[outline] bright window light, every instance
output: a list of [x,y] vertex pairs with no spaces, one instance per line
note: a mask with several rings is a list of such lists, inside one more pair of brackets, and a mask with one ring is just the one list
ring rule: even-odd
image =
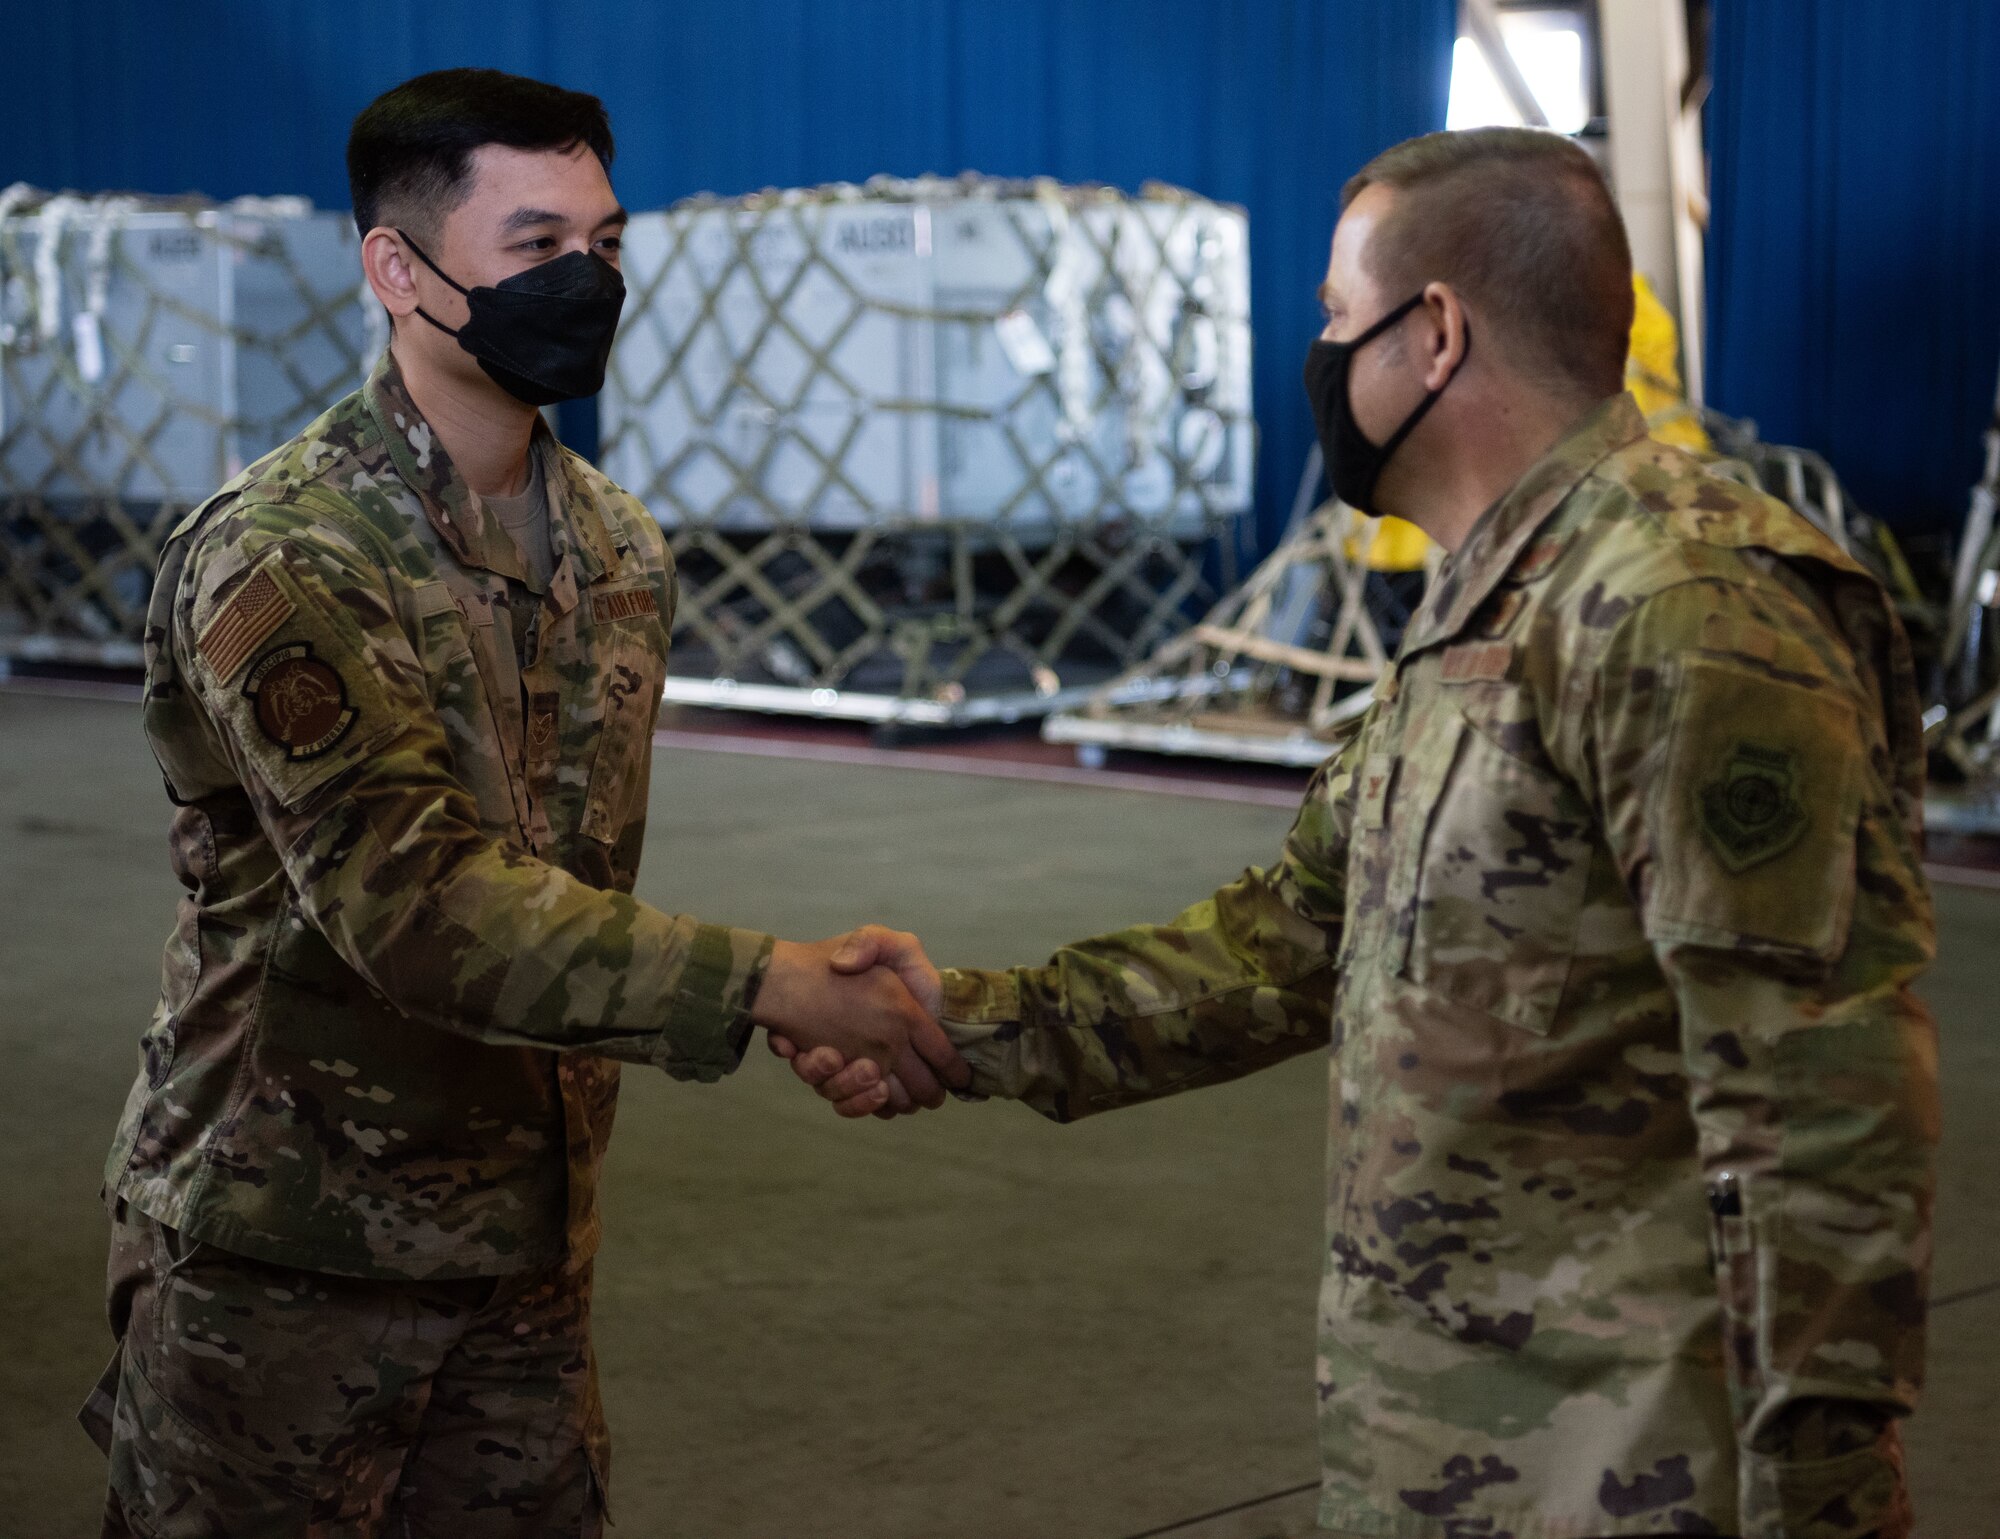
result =
[[1520,126],[1522,121],[1496,77],[1483,52],[1471,38],[1461,37],[1455,41],[1446,127],[1452,131],[1489,126]]
[[1553,130],[1569,135],[1586,127],[1589,115],[1584,89],[1583,39],[1578,31],[1568,27],[1536,25],[1533,17],[1512,18],[1502,14],[1502,31],[1510,53]]
[[[1502,35],[1510,55],[1553,130],[1575,134],[1587,125],[1589,114],[1585,89],[1583,37],[1574,26],[1559,24],[1558,18],[1534,13],[1503,12],[1500,16]],[[1460,129],[1494,125],[1519,126],[1523,121],[1480,48],[1471,38],[1461,37],[1455,42],[1446,127]]]

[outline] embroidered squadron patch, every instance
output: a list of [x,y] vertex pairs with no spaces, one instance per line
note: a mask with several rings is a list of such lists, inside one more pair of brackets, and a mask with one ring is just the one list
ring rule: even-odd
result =
[[1790,849],[1806,831],[1809,817],[1798,796],[1794,753],[1740,742],[1717,776],[1699,787],[1697,795],[1701,826],[1727,870],[1739,874]]
[[348,703],[345,685],[336,669],[313,655],[310,642],[293,642],[273,649],[256,660],[241,691],[254,702],[257,724],[265,736],[295,761],[314,758],[335,746],[349,731],[358,714]]

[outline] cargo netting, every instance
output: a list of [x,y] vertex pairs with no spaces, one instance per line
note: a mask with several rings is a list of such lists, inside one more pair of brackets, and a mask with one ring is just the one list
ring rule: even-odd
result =
[[158,547],[179,517],[261,453],[281,442],[358,384],[387,338],[386,319],[360,283],[356,233],[345,214],[316,213],[301,198],[243,199],[218,207],[203,200],[53,195],[18,185],[0,192],[0,656],[113,666],[136,665]]
[[1253,475],[1247,237],[1241,211],[1153,184],[1139,192],[971,177],[889,180],[691,202],[632,221],[623,250],[630,300],[600,409],[604,469],[646,502],[671,541],[683,581],[670,700],[938,725],[1041,713],[1135,662],[1185,626],[1227,578]]

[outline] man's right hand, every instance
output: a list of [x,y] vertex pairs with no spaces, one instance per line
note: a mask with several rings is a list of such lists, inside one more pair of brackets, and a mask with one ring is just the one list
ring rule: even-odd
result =
[[848,940],[845,936],[814,943],[778,941],[751,1010],[753,1020],[807,1052],[820,1048],[832,1049],[848,1064],[873,1063],[885,1081],[872,1088],[873,1104],[854,1108],[849,1115],[877,1109],[890,1100],[886,1079],[909,1048],[913,1036],[936,1032],[932,1019],[891,968],[873,967],[863,971],[836,971],[833,962]]
[[804,1049],[776,1030],[769,1035],[771,1050],[790,1061],[796,1075],[831,1103],[841,1116],[852,1118],[871,1114],[888,1118],[942,1105],[948,1090],[964,1090],[971,1084],[971,1071],[934,1017],[942,1013],[942,980],[916,935],[867,924],[843,937],[831,958],[831,965],[841,973],[862,973],[877,967],[893,969],[927,1014],[924,1028],[913,1034],[911,1045],[884,1082],[879,1065],[867,1060],[850,1060],[828,1047]]

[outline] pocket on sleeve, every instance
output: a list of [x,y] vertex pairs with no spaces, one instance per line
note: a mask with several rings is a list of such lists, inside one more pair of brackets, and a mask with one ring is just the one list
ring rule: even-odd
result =
[[1853,703],[1832,689],[1782,680],[1744,665],[1694,658],[1683,662],[1664,761],[1648,808],[1653,858],[1644,912],[1651,939],[1802,952],[1828,961],[1842,950],[1854,901],[1855,847],[1867,750]]

